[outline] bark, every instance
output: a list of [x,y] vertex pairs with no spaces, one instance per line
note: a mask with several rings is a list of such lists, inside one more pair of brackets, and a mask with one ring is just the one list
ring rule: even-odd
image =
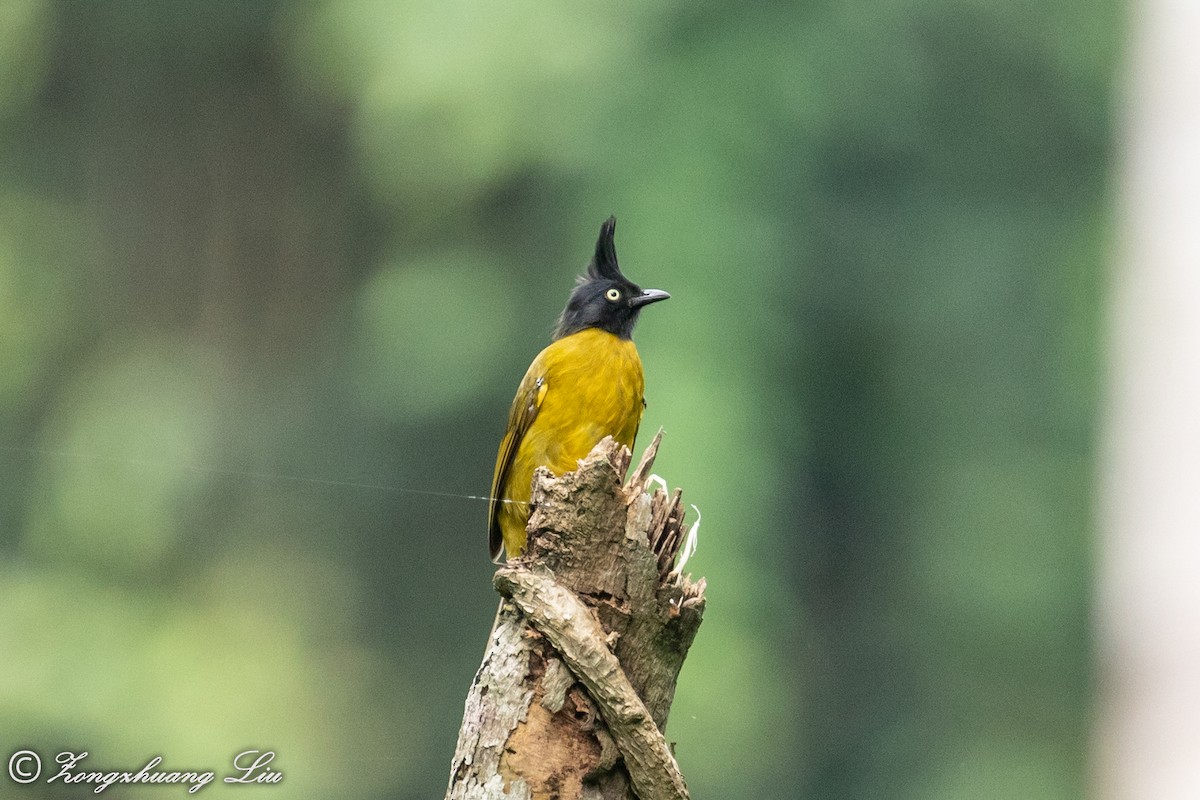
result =
[[663,734],[681,666],[697,631],[704,610],[704,584],[671,570],[684,532],[679,491],[646,493],[647,476],[662,435],[658,434],[627,484],[621,484],[632,457],[627,449],[605,438],[573,473],[556,478],[543,469],[535,475],[527,552],[497,572],[494,584],[504,598],[486,655],[469,692],[446,798],[664,799],[688,797],[686,786]]

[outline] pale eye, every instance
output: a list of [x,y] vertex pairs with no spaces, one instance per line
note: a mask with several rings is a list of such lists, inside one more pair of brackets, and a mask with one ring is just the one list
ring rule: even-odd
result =
[[610,288],[605,294],[606,299],[611,302],[615,302],[619,300],[621,296],[620,290],[616,288]]

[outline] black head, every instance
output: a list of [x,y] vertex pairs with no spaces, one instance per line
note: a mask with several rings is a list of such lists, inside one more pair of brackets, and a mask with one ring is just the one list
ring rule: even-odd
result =
[[608,331],[622,338],[629,339],[641,308],[648,304],[669,298],[669,293],[654,289],[643,290],[624,276],[619,269],[613,240],[616,222],[615,217],[610,217],[601,228],[594,255],[588,266],[586,275],[580,277],[559,320],[554,335],[555,340],[591,327]]

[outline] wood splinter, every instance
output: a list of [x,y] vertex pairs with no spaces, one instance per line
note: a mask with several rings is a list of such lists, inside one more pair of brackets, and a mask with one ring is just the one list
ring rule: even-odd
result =
[[663,732],[674,693],[676,678],[704,613],[704,582],[670,571],[682,538],[683,513],[678,490],[670,496],[661,489],[645,493],[650,471],[661,437],[661,430],[624,486],[621,481],[633,458],[628,450],[606,438],[571,472],[556,478],[542,469],[535,476],[526,554],[497,571],[493,584],[507,598],[468,697],[446,798],[639,798],[649,800],[688,798],[687,789]]

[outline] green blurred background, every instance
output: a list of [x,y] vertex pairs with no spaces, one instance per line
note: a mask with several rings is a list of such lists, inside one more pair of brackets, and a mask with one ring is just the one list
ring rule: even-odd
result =
[[[482,501],[415,493],[485,494],[512,390],[549,331],[606,215],[617,214],[620,260],[632,279],[674,295],[644,315],[636,335],[647,372],[646,433],[667,431],[657,470],[704,513],[700,549],[688,569],[709,579],[707,617],[682,675],[668,733],[696,798],[1074,798],[1084,795],[1091,681],[1088,615],[1100,312],[1110,240],[1113,89],[1123,22],[1118,2],[937,0],[496,4],[447,0],[209,0],[205,2],[2,0],[0,37],[0,746],[89,750],[88,767],[137,768],[158,753],[166,766],[218,769],[246,747],[275,749],[286,781],[248,794],[276,798],[429,798],[443,793],[463,705],[495,608]],[[108,797],[185,797],[182,787],[116,789]],[[37,785],[22,797],[83,797],[89,789]]]

